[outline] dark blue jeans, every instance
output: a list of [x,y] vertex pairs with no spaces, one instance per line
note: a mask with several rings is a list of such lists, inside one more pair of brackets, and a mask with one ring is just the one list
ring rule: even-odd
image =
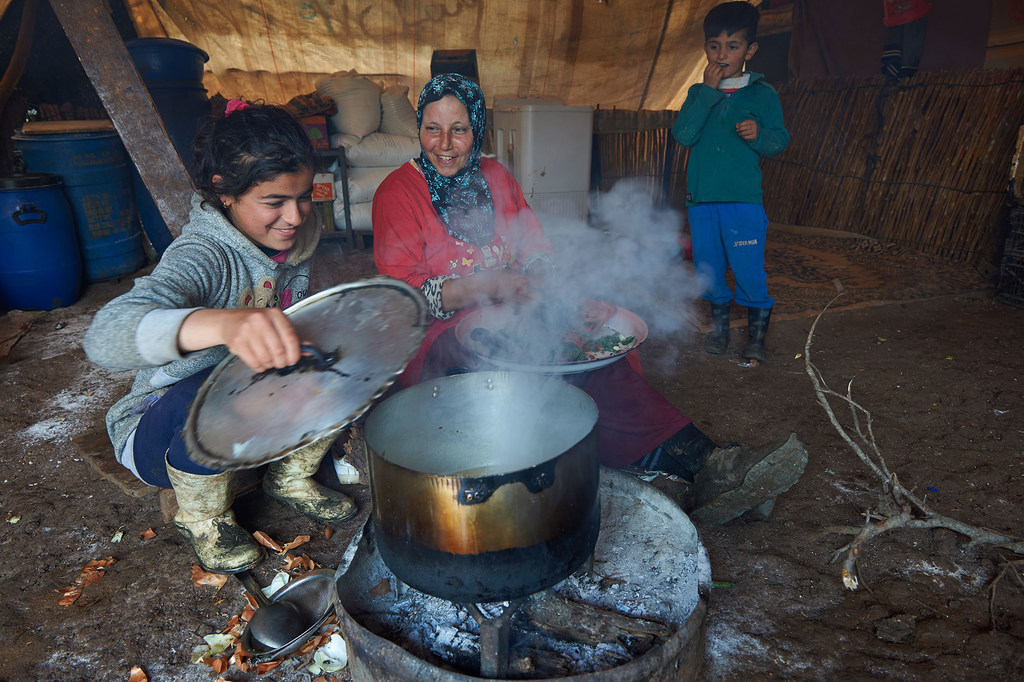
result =
[[134,440],[134,459],[139,474],[146,483],[165,488],[172,487],[166,471],[165,457],[174,468],[184,472],[203,475],[218,474],[221,470],[208,468],[196,463],[189,458],[182,436],[190,404],[202,383],[212,371],[212,367],[200,371],[176,383],[147,410],[137,427]]

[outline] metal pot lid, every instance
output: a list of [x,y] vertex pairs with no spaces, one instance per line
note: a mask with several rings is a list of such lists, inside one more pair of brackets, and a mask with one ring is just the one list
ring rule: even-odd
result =
[[190,456],[200,464],[219,469],[248,468],[282,458],[294,450],[343,429],[362,414],[391,385],[415,353],[424,337],[427,321],[425,300],[416,288],[390,277],[378,277],[334,287],[309,297],[284,311],[303,340],[313,345],[295,366],[256,373],[233,355],[225,358],[202,384],[191,404],[183,435]]

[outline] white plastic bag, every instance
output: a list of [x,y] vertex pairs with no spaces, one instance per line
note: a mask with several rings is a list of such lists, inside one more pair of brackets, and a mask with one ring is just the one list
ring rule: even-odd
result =
[[374,133],[360,139],[349,136],[332,137],[331,142],[332,146],[345,148],[348,166],[366,167],[370,166],[377,167],[397,167],[413,158],[418,157],[420,153],[420,147],[418,138],[378,133]]
[[386,88],[381,94],[381,114],[380,132],[414,138],[418,137],[416,121],[416,112],[408,97],[409,87],[401,85],[393,85]]
[[343,134],[363,137],[377,131],[381,121],[380,86],[367,78],[359,76],[354,70],[335,73],[316,84],[317,92],[334,99],[338,109],[337,113],[329,117],[334,130]]

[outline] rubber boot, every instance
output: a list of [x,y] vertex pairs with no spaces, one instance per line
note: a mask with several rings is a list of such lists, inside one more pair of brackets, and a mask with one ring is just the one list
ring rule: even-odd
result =
[[765,340],[771,316],[772,308],[748,308],[748,341],[743,351],[743,358],[750,360],[755,360],[762,362],[766,360]]
[[342,522],[352,517],[357,511],[356,505],[350,497],[319,484],[311,478],[318,469],[322,460],[335,440],[332,435],[299,449],[270,465],[262,483],[263,491],[271,498],[317,521],[334,524]]
[[711,303],[713,330],[705,337],[703,348],[708,354],[722,354],[727,350],[729,341],[731,303]]
[[753,448],[740,445],[718,448],[709,456],[706,464],[695,478],[694,502],[695,508],[689,515],[694,521],[707,525],[720,525],[756,509],[770,513],[771,506],[765,504],[793,486],[803,472],[809,455],[796,434],[791,434],[787,439]]
[[250,533],[239,526],[231,509],[233,494],[230,488],[233,472],[229,471],[211,475],[192,474],[178,470],[167,463],[166,467],[176,498],[178,509],[173,521],[178,530],[189,542],[196,554],[201,567],[208,572],[226,574],[238,573],[254,567],[263,557],[263,550]]
[[716,447],[715,443],[697,428],[694,424],[690,423],[665,441],[632,466],[643,471],[657,471],[677,476],[687,482],[692,483],[697,473],[702,469],[710,454]]

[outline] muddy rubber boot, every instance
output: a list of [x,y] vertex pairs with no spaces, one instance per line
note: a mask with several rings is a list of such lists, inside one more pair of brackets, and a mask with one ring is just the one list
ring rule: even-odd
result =
[[809,454],[796,434],[791,434],[786,440],[765,444],[755,448],[739,445],[716,449],[709,457],[705,466],[695,477],[695,509],[689,515],[694,521],[706,525],[721,525],[754,509],[764,510],[765,503],[772,500],[795,484],[804,470]]
[[731,303],[711,303],[713,330],[704,338],[703,349],[710,354],[722,354],[727,350],[729,341]]
[[262,482],[263,491],[271,498],[317,521],[334,524],[342,522],[352,517],[357,511],[356,505],[350,497],[319,484],[311,478],[334,442],[335,437],[331,436],[312,443],[271,464]]
[[743,358],[750,360],[756,360],[761,363],[766,360],[765,340],[771,316],[772,308],[748,308],[748,341],[743,351]]
[[190,543],[202,568],[208,572],[226,574],[238,573],[254,567],[263,557],[263,551],[250,533],[238,525],[231,507],[233,496],[230,488],[233,472],[229,471],[211,475],[192,474],[178,470],[167,463],[166,467],[175,495],[179,510],[173,520],[178,530]]

